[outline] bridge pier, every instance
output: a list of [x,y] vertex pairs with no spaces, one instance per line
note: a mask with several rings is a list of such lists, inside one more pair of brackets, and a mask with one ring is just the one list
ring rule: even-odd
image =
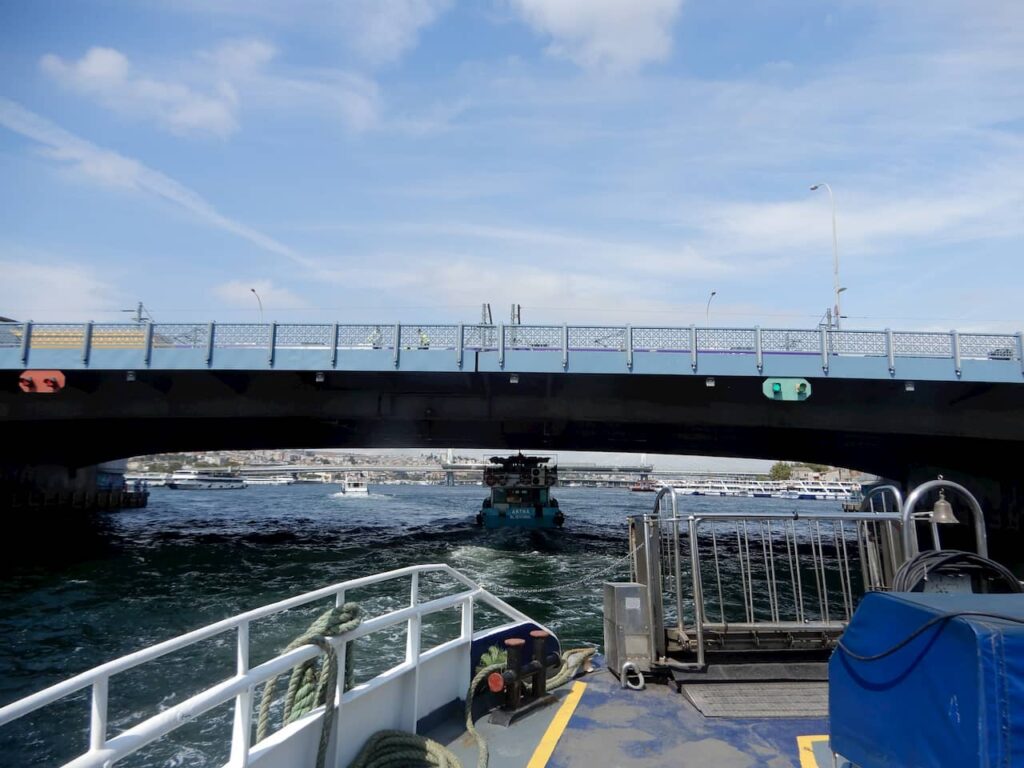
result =
[[0,509],[11,512],[54,512],[75,511],[84,512],[143,507],[148,503],[148,490],[126,486],[124,479],[124,462],[107,462],[102,464],[75,468],[52,464],[23,465],[10,463],[0,464]]

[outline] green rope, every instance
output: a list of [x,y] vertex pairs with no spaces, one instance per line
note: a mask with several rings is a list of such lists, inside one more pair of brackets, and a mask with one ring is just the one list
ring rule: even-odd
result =
[[[355,603],[347,603],[342,606],[329,609],[316,619],[304,633],[289,644],[284,653],[310,644],[315,645],[323,651],[322,655],[298,665],[292,670],[284,703],[283,722],[286,726],[321,705],[325,707],[316,767],[324,768],[335,706],[334,692],[338,674],[336,653],[328,639],[352,630],[361,624],[361,608]],[[270,724],[270,712],[277,676],[267,681],[262,691],[256,737],[256,743],[268,736]],[[348,644],[345,663],[345,689],[350,688],[353,680],[352,645]]]

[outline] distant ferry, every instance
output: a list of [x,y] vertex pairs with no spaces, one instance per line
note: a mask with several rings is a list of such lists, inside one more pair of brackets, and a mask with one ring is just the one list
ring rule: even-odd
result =
[[167,488],[182,490],[223,490],[244,489],[245,481],[239,476],[226,473],[207,472],[195,470],[181,470],[174,473],[166,484]]
[[366,482],[362,477],[346,475],[344,485],[344,494],[347,496],[369,496],[368,486]]
[[265,486],[269,485],[273,486],[286,485],[290,485],[296,482],[294,478],[289,476],[277,476],[275,477],[258,477],[246,478],[244,481],[245,486]]

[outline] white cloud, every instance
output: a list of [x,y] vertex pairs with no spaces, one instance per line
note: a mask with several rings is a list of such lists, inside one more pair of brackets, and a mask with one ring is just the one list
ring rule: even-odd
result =
[[420,31],[431,24],[452,5],[451,0],[351,0],[344,8],[343,30],[349,44],[366,61],[378,64],[389,63],[397,60],[416,45]]
[[219,83],[204,93],[181,82],[155,79],[135,74],[127,57],[113,48],[92,47],[79,60],[68,62],[53,54],[43,56],[40,63],[43,71],[65,86],[83,95],[94,98],[102,105],[119,113],[152,120],[171,132],[180,135],[211,135],[223,138],[238,130],[237,114],[238,100],[234,90],[225,82]]
[[227,39],[211,50],[202,51],[175,66],[175,79],[161,79],[136,73],[127,56],[116,49],[93,47],[80,60],[68,62],[51,53],[41,58],[41,69],[61,84],[119,114],[149,120],[175,135],[226,138],[239,130],[241,110],[245,108],[295,112],[324,112],[357,132],[376,125],[379,109],[379,89],[374,81],[354,73],[337,69],[289,70],[277,67],[272,70],[278,52],[274,46],[256,38]]
[[[18,258],[0,261],[0,273],[5,276],[0,282],[0,315],[20,320],[39,320],[49,322],[79,322],[116,307],[118,291],[110,284],[110,274],[99,275],[89,267],[68,263],[46,263],[39,260],[38,254],[17,253]],[[10,255],[9,249],[4,247],[5,255]]]
[[[309,307],[308,302],[288,289],[275,285],[271,280],[261,279],[257,280],[232,280],[216,286],[213,290],[214,295],[229,306],[256,310],[262,304],[263,311],[304,309]],[[254,290],[258,296],[259,303],[253,294]],[[268,316],[268,320],[273,318]]]
[[538,0],[511,0],[512,4],[534,30],[553,39],[548,51],[553,55],[567,58],[585,68],[613,71],[632,71],[646,64],[667,59],[672,47],[672,28],[682,7],[681,0]]
[[95,145],[71,133],[13,102],[0,98],[0,124],[15,132],[40,144],[49,156],[64,162],[90,180],[148,194],[181,209],[209,225],[237,236],[264,250],[290,259],[304,266],[310,266],[313,262],[288,246],[244,224],[224,215],[197,193],[171,178],[132,159]]

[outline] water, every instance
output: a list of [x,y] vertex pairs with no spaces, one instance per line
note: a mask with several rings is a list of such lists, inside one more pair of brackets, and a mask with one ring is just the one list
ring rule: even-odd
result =
[[[561,531],[481,530],[472,521],[487,490],[480,487],[372,486],[369,498],[345,498],[331,485],[260,486],[238,491],[181,491],[153,488],[149,508],[109,514],[82,535],[77,553],[45,569],[21,568],[0,582],[0,703],[7,703],[105,661],[260,605],[347,579],[418,563],[441,562],[461,570],[557,633],[565,646],[601,643],[602,630],[600,580],[629,577],[627,563],[588,583],[586,576],[609,567],[627,553],[625,516],[651,511],[655,496],[618,489],[558,488],[557,497],[568,521]],[[203,685],[229,675],[233,665],[234,638],[228,634],[113,681],[111,688],[111,735],[177,702]],[[80,693],[61,706],[0,730],[0,754],[5,765],[51,765],[85,749],[89,699]],[[118,766],[221,765],[225,759],[232,710],[225,706]],[[266,659],[296,635],[323,606],[317,606],[288,621],[268,622],[253,633],[253,664]],[[790,509],[808,502],[755,499],[690,497],[687,509]],[[396,633],[392,648],[361,656],[364,675],[396,658],[402,642]],[[536,594],[509,594],[505,589],[533,589],[560,585],[564,588]],[[839,505],[817,503],[816,510]]]

